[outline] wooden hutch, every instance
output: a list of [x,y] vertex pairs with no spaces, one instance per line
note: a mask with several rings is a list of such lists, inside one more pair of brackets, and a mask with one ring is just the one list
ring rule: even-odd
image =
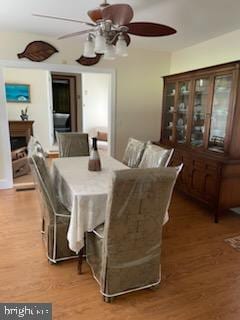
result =
[[162,125],[160,144],[175,149],[171,165],[176,165],[184,162],[184,167],[176,186],[188,195],[205,203],[214,209],[215,222],[218,222],[218,217],[220,212],[233,207],[240,207],[240,61],[229,63],[174,75],[164,77],[164,93],[163,102]]

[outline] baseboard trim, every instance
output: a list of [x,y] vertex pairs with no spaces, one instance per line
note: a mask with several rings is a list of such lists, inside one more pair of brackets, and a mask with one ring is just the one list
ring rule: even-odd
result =
[[13,184],[12,181],[1,179],[0,180],[0,189],[8,189],[13,188]]

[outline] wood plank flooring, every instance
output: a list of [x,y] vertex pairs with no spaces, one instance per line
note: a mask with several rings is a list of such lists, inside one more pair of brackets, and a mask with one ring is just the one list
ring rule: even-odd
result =
[[35,191],[16,192],[12,190],[0,191],[0,217],[1,221],[0,230],[1,247],[0,270],[0,302],[53,302],[53,318],[59,320],[86,320],[127,320],[131,319],[178,320],[240,320],[240,253],[225,243],[223,239],[240,234],[240,216],[231,214],[224,215],[218,224],[214,224],[210,211],[189,200],[178,194],[174,195],[170,211],[170,221],[164,228],[162,255],[162,281],[159,290],[145,290],[118,297],[112,305],[104,303],[99,292],[99,288],[86,264],[82,267],[84,274],[80,276],[77,273],[76,261],[66,262],[56,265],[48,265],[41,239],[40,226],[40,209]]

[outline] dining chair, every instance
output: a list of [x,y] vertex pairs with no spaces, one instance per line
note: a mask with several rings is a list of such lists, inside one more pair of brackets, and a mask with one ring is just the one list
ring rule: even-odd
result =
[[59,156],[62,157],[68,157],[85,156],[89,156],[89,145],[88,134],[86,133],[81,133],[77,132],[65,133],[56,132],[57,142],[58,140],[59,152]]
[[38,141],[36,137],[32,136],[31,136],[28,143],[27,148],[28,154],[28,158],[31,159],[32,154],[38,153],[42,154],[43,157],[45,157],[45,153],[43,148],[39,141]]
[[122,162],[128,166],[132,168],[137,168],[141,160],[146,144],[146,143],[133,138],[129,138],[127,146],[125,150]]
[[[28,143],[27,148],[27,156],[28,164],[30,168],[30,170],[34,179],[34,188],[36,188],[36,180],[34,171],[35,171],[33,164],[32,156],[36,154],[41,155],[45,160],[45,153],[39,141],[33,136],[31,136]],[[44,222],[45,224],[43,217],[42,218],[42,227],[41,232],[44,233]]]
[[148,143],[144,151],[141,161],[139,165],[139,168],[152,168],[167,167],[172,157],[174,150],[175,149],[166,149],[159,146]]
[[112,178],[112,187],[109,194],[106,212],[105,223],[99,226],[92,232],[87,233],[87,261],[92,270],[94,277],[100,285],[100,290],[103,296],[105,302],[111,302],[114,297],[120,295],[133,291],[157,286],[161,280],[161,255],[162,227],[165,213],[169,205],[174,186],[179,169],[174,167],[169,168],[137,169],[114,171]]
[[68,246],[67,235],[70,219],[70,213],[61,203],[58,199],[55,192],[52,181],[50,173],[45,160],[42,155],[37,153],[32,155],[32,166],[35,178],[39,193],[42,212],[42,217],[44,222],[44,226],[43,237],[45,241],[47,249],[47,255],[49,262],[53,263],[57,263],[61,261],[80,257],[70,250]]

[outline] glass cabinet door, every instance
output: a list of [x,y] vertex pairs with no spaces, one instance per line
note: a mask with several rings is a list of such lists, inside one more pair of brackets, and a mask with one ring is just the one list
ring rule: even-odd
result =
[[191,137],[191,145],[194,147],[203,147],[204,143],[205,121],[205,117],[207,109],[209,96],[209,86],[210,82],[209,79],[205,78],[206,79],[200,79],[196,80],[195,85],[194,97],[193,114],[192,122]]
[[164,114],[163,133],[163,138],[166,140],[172,141],[173,139],[173,125],[175,98],[176,88],[176,84],[174,83],[170,83],[166,85],[166,92],[164,110]]
[[186,143],[187,135],[187,114],[189,109],[190,85],[190,81],[187,81],[183,82],[179,82],[178,97],[177,107],[176,114],[176,139],[177,143],[182,144]]
[[220,151],[224,151],[224,143],[226,132],[227,121],[230,103],[231,90],[232,84],[232,75],[225,75],[223,76],[217,76],[215,79],[214,91],[211,121],[210,130],[208,146],[210,150]]

